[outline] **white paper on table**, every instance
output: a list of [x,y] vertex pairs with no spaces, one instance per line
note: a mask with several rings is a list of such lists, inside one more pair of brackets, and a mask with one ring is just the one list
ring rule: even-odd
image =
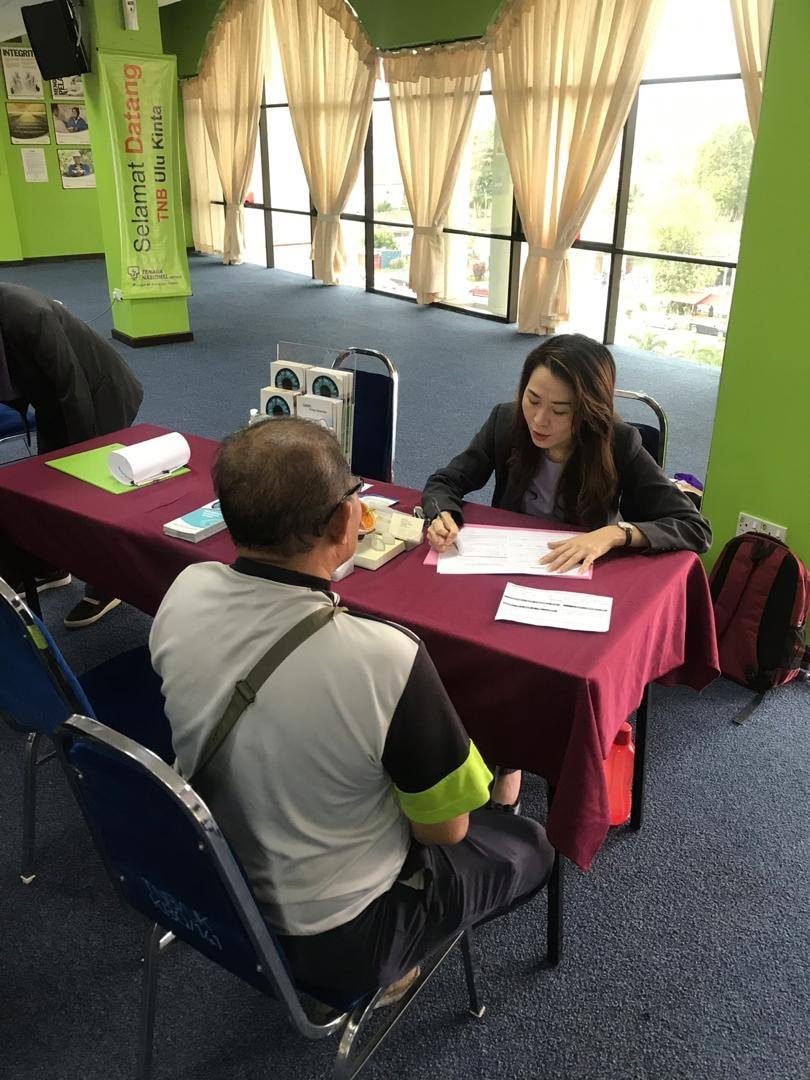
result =
[[613,598],[606,596],[525,587],[509,582],[505,589],[495,619],[544,626],[594,632],[605,632],[609,631]]
[[45,152],[42,148],[34,147],[20,149],[25,181],[29,183],[48,183],[48,173]]
[[365,504],[375,509],[381,508],[382,509],[388,508],[397,504],[399,500],[380,496],[371,495],[366,497],[362,500]]
[[186,465],[190,459],[190,447],[183,435],[175,432],[164,435],[112,451],[108,459],[108,467],[113,476],[121,483],[135,485],[146,483]]
[[542,557],[550,553],[549,543],[572,538],[576,533],[543,530],[502,528],[498,530],[466,525],[459,533],[455,549],[439,554],[437,562],[437,572],[441,574],[527,574],[560,577],[574,577],[580,580],[592,578],[592,566],[582,575],[577,567],[563,573],[551,570],[538,562]]

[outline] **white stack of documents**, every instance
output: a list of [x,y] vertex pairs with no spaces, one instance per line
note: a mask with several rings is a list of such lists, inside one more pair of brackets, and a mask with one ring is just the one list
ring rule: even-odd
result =
[[605,632],[609,630],[612,607],[612,597],[547,589],[523,587],[509,582],[504,592],[495,619],[544,626],[595,632]]
[[485,527],[468,525],[460,531],[454,548],[438,555],[437,572],[443,574],[525,574],[575,577],[583,581],[592,577],[591,567],[582,575],[577,567],[562,574],[540,564],[540,559],[551,552],[548,543],[571,538],[575,533],[530,529]]

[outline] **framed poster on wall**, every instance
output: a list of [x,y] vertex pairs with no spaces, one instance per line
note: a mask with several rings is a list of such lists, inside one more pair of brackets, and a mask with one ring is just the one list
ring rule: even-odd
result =
[[12,144],[19,145],[50,144],[51,140],[47,117],[46,107],[44,103],[32,102],[8,101],[6,106],[9,130]]
[[2,46],[0,52],[8,99],[13,100],[35,99],[44,100],[43,87],[44,83],[32,49],[20,46]]
[[84,99],[84,93],[82,75],[73,75],[51,80],[51,95],[54,100],[67,99]]
[[96,180],[92,152],[89,148],[85,149],[57,149],[61,180],[63,189],[86,188],[96,188]]
[[51,104],[51,111],[56,141],[60,145],[73,145],[88,144],[90,140],[89,126],[84,102],[72,104]]

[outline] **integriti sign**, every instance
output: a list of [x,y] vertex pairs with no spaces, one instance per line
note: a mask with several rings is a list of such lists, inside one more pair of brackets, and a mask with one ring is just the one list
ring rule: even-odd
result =
[[101,53],[99,69],[110,129],[121,245],[121,289],[126,299],[153,296],[189,295],[190,289],[184,246],[183,227],[179,212],[180,198],[177,121],[176,73],[174,57],[128,57]]

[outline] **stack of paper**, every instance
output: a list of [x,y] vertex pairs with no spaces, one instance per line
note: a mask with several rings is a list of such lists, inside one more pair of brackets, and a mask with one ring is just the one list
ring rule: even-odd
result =
[[223,530],[226,526],[220,508],[219,500],[214,500],[178,518],[172,520],[163,525],[163,530],[167,535],[192,542],[197,543]]
[[271,372],[270,383],[274,388],[295,392],[305,392],[306,386],[306,374],[311,365],[303,363],[298,363],[279,359],[271,363]]
[[612,597],[599,595],[522,587],[510,582],[505,588],[495,619],[524,623],[534,625],[603,633],[609,630],[612,607]]
[[351,462],[354,414],[354,372],[340,369],[313,367],[306,371],[306,393],[297,399],[297,415],[322,423],[334,432],[347,459]]
[[271,385],[260,390],[260,416],[276,417],[296,415],[296,400],[300,395],[296,392],[277,388]]
[[467,525],[460,531],[454,548],[439,555],[437,561],[437,571],[441,574],[520,574],[566,576],[587,580],[593,575],[591,566],[583,575],[577,567],[563,573],[550,570],[547,565],[542,565],[539,560],[550,553],[549,543],[572,538],[575,534],[545,530],[502,528]]

